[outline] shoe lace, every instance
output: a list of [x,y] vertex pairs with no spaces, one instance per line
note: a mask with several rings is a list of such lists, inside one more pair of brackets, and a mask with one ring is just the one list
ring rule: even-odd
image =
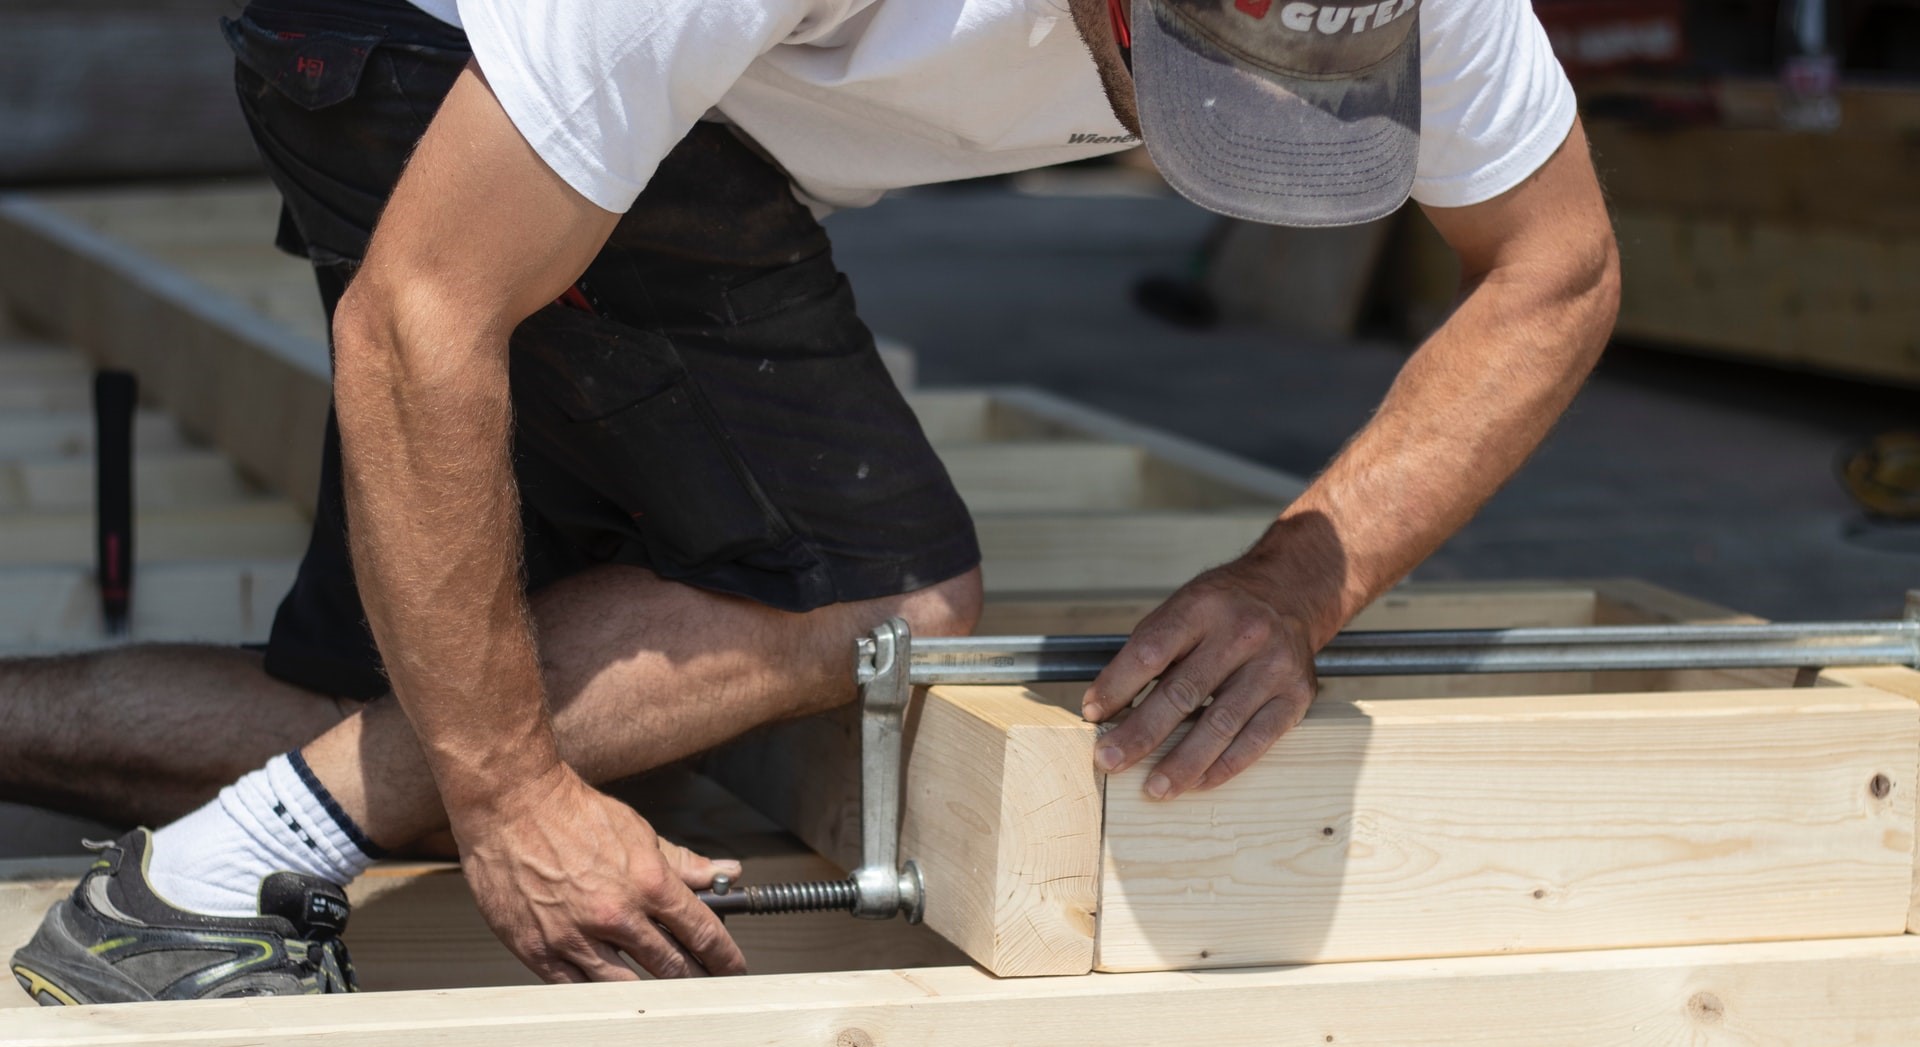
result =
[[318,994],[359,992],[357,979],[347,947],[337,937],[311,941],[290,940],[287,944],[289,954],[304,971],[314,977],[316,987],[313,991]]

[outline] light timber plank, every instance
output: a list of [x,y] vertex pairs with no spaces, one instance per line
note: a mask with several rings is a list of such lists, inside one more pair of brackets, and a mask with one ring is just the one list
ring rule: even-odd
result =
[[[174,451],[141,455],[135,460],[134,473],[136,509],[209,508],[262,499],[261,493],[238,474],[226,457],[210,451]],[[0,513],[92,511],[95,493],[94,465],[90,458],[0,459]]]
[[1043,634],[1094,635],[1127,633],[1170,594],[1170,589],[1154,588],[1137,590],[1095,593],[1008,591],[997,592],[986,601],[975,633],[982,635],[1039,635]]
[[908,749],[900,857],[918,862],[926,883],[925,923],[989,970],[1003,977],[1085,973],[1092,967],[1102,781],[1091,764],[1095,727],[1017,687],[938,687],[925,695]]
[[573,1047],[631,1047],[636,1041],[726,1047],[774,1044],[1079,1047],[1086,1044],[1333,1045],[1337,1047],[1540,1047],[1544,1045],[1674,1045],[1849,1044],[1861,1047],[1905,1047],[1920,1040],[1920,937],[1593,952],[1543,957],[1489,957],[1216,971],[1001,980],[969,967],[657,982],[40,1009],[9,1014],[13,1047],[115,1047],[135,1043],[233,1047],[263,1043],[336,1047],[406,1047],[447,1041],[489,1047],[561,1042]]
[[124,637],[107,637],[100,616],[100,598],[90,570],[70,567],[15,567],[0,569],[0,653],[14,654],[75,650],[128,642],[199,642],[231,644],[264,642],[278,603],[292,585],[297,559],[258,561],[142,564],[134,583],[128,634]]
[[[1920,673],[1904,667],[1831,668],[1822,673],[1820,679],[1823,684],[1851,687],[1873,688],[1888,693],[1900,695],[1920,705]],[[1905,927],[1909,933],[1920,934],[1920,862],[1916,862],[1915,871]],[[1916,811],[1916,838],[1920,840],[1920,811]]]
[[918,390],[910,393],[907,398],[929,440],[936,445],[1068,439],[1086,440],[1059,422],[1008,406],[1003,402],[1005,390],[996,389]]
[[1021,441],[1007,443],[952,445],[940,449],[940,457],[961,496],[973,513],[1048,510],[1120,510],[1143,506],[1143,456],[1137,449],[1121,445],[1066,441]]
[[[1680,594],[1637,579],[1609,579],[1596,582],[1596,625],[1620,625],[1688,622],[1699,624],[1759,623],[1762,619]],[[1703,670],[1659,670],[1595,673],[1597,682],[1614,690],[1698,690],[1723,688],[1794,687],[1796,669],[1707,669]]]
[[1879,226],[1861,230],[1764,217],[1731,218],[1623,206],[1614,212],[1624,275],[1618,333],[1703,351],[1914,386],[1920,383],[1920,306],[1910,291],[1920,280],[1920,238]]
[[1154,803],[1142,793],[1150,761],[1108,781],[1097,967],[1106,970],[1140,970],[1898,933],[1904,929],[1913,869],[1914,794],[1920,727],[1912,702],[1866,688],[1321,703],[1258,764],[1217,790]]
[[[859,861],[858,720],[850,707],[820,715],[762,728],[707,756],[702,766],[728,788],[796,834],[812,848],[849,869]],[[1394,590],[1356,617],[1356,627],[1389,629],[1590,624],[1594,604],[1593,587],[1577,583],[1502,583],[1421,583]],[[978,632],[984,634],[1078,634],[1126,632],[1175,587],[1168,585],[1103,593],[989,592]],[[1585,690],[1585,674],[1523,674],[1512,676],[1480,676],[1323,680],[1323,690],[1330,698],[1405,695],[1578,692]],[[1083,684],[1048,684],[1030,688],[1065,709],[1076,709]]]
[[46,207],[103,233],[159,255],[169,248],[231,244],[271,244],[280,211],[280,196],[270,183],[263,179],[214,185],[152,187],[138,186],[119,188],[109,193],[91,191],[43,193],[37,197]]
[[320,441],[330,396],[325,345],[296,333],[37,200],[0,198],[0,283],[10,307],[35,327],[55,333],[97,364],[136,371],[146,394],[165,406],[183,430],[220,448],[249,476],[262,480],[309,512],[317,483]]
[[[311,525],[286,501],[263,501],[207,510],[160,510],[139,514],[134,547],[136,562],[257,558],[289,558],[299,556],[306,548]],[[0,514],[0,565],[87,564],[94,560],[94,521],[91,514]]]
[[[85,370],[74,360],[74,373],[37,375],[32,373],[9,374],[7,369],[0,365],[0,411],[63,412],[80,412],[91,410],[91,383]],[[0,354],[0,363],[4,363],[5,356]]]
[[[40,458],[52,456],[91,456],[94,442],[94,419],[89,411],[10,411],[0,415],[0,458]],[[142,409],[135,413],[133,441],[136,458],[144,454],[183,450],[189,447],[175,423],[161,412]]]
[[[388,862],[377,865],[348,889],[354,906],[347,938],[363,988],[373,991],[537,984],[537,979],[502,947],[479,915],[458,865],[444,862]],[[736,858],[743,863],[747,883],[834,878],[833,867],[710,781],[684,772],[666,771],[648,780],[614,788],[616,793],[642,811],[662,834],[710,856]],[[753,971],[762,974],[952,964],[964,958],[926,927],[852,919],[842,912],[736,919],[728,922]],[[48,906],[68,892],[90,858],[0,861],[0,957],[8,956],[30,937]],[[0,987],[0,1008],[32,1006],[30,999],[10,986]]]
[[[1200,506],[1223,504],[1211,499],[1230,489],[1236,498],[1251,495],[1253,501],[1285,506],[1304,490],[1307,481],[1198,442],[1134,422],[1031,387],[1004,387],[993,390],[995,407],[1004,414],[1019,414],[1078,437],[1141,447],[1152,459],[1172,467],[1158,480],[1185,490],[1181,495],[1169,491],[1168,504]],[[1212,492],[1196,503],[1191,497],[1200,492]]]
[[1173,589],[1204,570],[1237,557],[1253,543],[1273,521],[1273,514],[1264,510],[1214,513],[1141,512],[1116,515],[1061,513],[1039,514],[981,514],[974,520],[983,551],[984,582],[989,591],[1065,589],[1088,590],[1158,588]]
[[[1609,620],[1636,622],[1751,623],[1765,620],[1718,605],[1690,597],[1636,580],[1618,579],[1600,583],[1597,591]],[[1920,702],[1920,672],[1902,666],[1827,669],[1819,675],[1818,682],[1825,686],[1870,687]],[[1920,933],[1920,862],[1916,863],[1907,924],[1908,933]],[[1759,678],[1780,683],[1792,670],[1737,670],[1720,672],[1742,678]],[[1916,839],[1920,841],[1920,821],[1916,822]]]
[[[1587,127],[1610,202],[1616,207],[1696,216],[1887,233],[1920,234],[1920,207],[1902,176],[1912,145],[1899,134],[1860,134],[1843,122],[1844,134],[1825,134],[1783,129],[1705,127],[1653,128],[1634,122],[1600,119]],[[1745,176],[1753,171],[1766,171],[1764,179]]]

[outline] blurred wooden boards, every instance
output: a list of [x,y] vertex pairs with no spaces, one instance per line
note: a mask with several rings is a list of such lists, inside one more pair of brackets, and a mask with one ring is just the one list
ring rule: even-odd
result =
[[[1920,388],[1920,301],[1910,291],[1920,284],[1920,204],[1911,188],[1920,153],[1920,90],[1850,86],[1841,92],[1842,124],[1831,134],[1782,129],[1771,111],[1776,85],[1725,84],[1716,101],[1727,123],[1660,127],[1593,115],[1586,128],[1615,219],[1624,279],[1618,336],[1667,347]],[[1458,292],[1457,269],[1451,254],[1422,216],[1407,214],[1390,249],[1413,329],[1427,331],[1444,317]]]
[[[0,539],[0,565],[70,566],[68,585],[82,585],[91,554],[90,367],[128,367],[140,375],[149,408],[141,414],[135,473],[139,511],[136,550],[141,566],[192,561],[217,574],[223,561],[292,561],[306,544],[296,510],[310,510],[317,481],[318,447],[329,396],[323,320],[307,266],[271,247],[278,197],[262,182],[215,187],[149,189],[0,200],[0,299],[23,321],[81,351],[15,339],[1,353],[0,426]],[[911,391],[910,400],[978,521],[989,588],[1000,591],[1166,588],[1243,551],[1303,484],[1295,478],[1033,389]],[[242,636],[214,627],[204,640],[258,640],[260,617],[250,609],[182,607],[179,622],[251,623]],[[67,627],[9,636],[0,610],[0,648],[21,649],[42,642],[84,645],[90,638]],[[0,586],[0,608],[36,606],[41,598]],[[150,619],[136,618],[135,637],[147,636]],[[277,598],[248,587],[246,600]],[[26,584],[44,594],[45,575]]]

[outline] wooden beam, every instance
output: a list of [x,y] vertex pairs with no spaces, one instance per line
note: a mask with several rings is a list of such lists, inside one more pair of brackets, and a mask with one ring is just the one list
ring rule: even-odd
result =
[[233,300],[43,204],[17,197],[0,199],[0,296],[23,319],[73,345],[96,364],[136,371],[146,394],[163,405],[188,434],[206,440],[227,454],[249,476],[264,482],[310,513],[317,480],[320,441],[330,397],[325,344],[291,332]]
[[40,1009],[10,1013],[9,1042],[17,1047],[119,1047],[133,1043],[233,1047],[263,1043],[336,1047],[401,1047],[442,1041],[486,1045],[564,1043],[572,1047],[629,1047],[637,1041],[727,1047],[775,1043],[955,1047],[1010,1043],[1041,1047],[1110,1043],[1382,1045],[1407,1044],[1537,1047],[1541,1044],[1854,1044],[1863,1047],[1904,1047],[1920,1040],[1920,937],[1596,952],[1544,957],[1489,957],[1238,970],[1003,980],[966,967],[724,979]]
[[71,383],[84,385],[91,371],[81,357],[62,348],[44,342],[6,334],[4,325],[0,323],[0,381],[12,382]]
[[[858,721],[851,707],[760,729],[705,757],[702,766],[738,795],[791,830],[814,849],[850,869],[859,859]],[[1353,623],[1356,628],[1386,629],[1591,625],[1596,600],[1591,584],[1502,582],[1498,583],[1424,583],[1396,589],[1362,612]],[[1175,583],[1103,593],[990,592],[978,631],[982,634],[1123,634],[1171,592]],[[1591,690],[1589,673],[1351,679],[1322,681],[1329,698],[1490,694],[1574,693]],[[1032,691],[1071,709],[1081,684],[1036,685]]]
[[926,882],[926,923],[988,969],[1005,977],[1089,972],[1093,961],[1102,781],[1091,764],[1095,727],[1017,687],[933,687],[919,708],[906,768],[900,857],[918,862]]
[[292,583],[298,561],[290,559],[276,560],[142,564],[134,585],[128,636],[108,637],[100,618],[100,598],[90,570],[78,567],[41,566],[0,568],[0,654],[43,653],[91,648],[125,642],[199,642],[232,644],[264,642],[276,608]]
[[1017,416],[1026,419],[1026,424],[1081,438],[1142,448],[1152,462],[1162,463],[1166,468],[1154,477],[1162,485],[1166,504],[1192,508],[1209,508],[1250,503],[1284,506],[1305,490],[1306,480],[1202,443],[1132,421],[1032,387],[1003,387],[992,390],[995,409],[1004,417]]
[[[1920,705],[1920,673],[1904,667],[1859,667],[1828,669],[1820,675],[1820,682],[1825,685],[1862,688],[1874,688],[1887,693],[1900,695]],[[1920,862],[1916,862],[1906,921],[1906,930],[1912,934],[1920,934]],[[1920,839],[1920,811],[1916,811],[1915,837]]]
[[[1635,579],[1606,579],[1595,583],[1597,625],[1623,625],[1670,623],[1721,624],[1753,624],[1764,620]],[[1697,669],[1629,671],[1594,674],[1599,683],[1616,690],[1689,690],[1795,686],[1797,669]]]
[[[1658,621],[1704,623],[1753,623],[1765,620],[1718,605],[1689,597],[1634,580],[1610,580],[1601,584],[1598,591],[1603,602],[1622,620],[1632,622]],[[1819,675],[1818,682],[1828,686],[1869,687],[1908,698],[1920,704],[1920,672],[1905,667],[1888,666],[1827,669]],[[1907,921],[1907,932],[1920,934],[1920,863],[1916,863]],[[1915,836],[1920,840],[1920,821],[1916,821]],[[1761,673],[1782,671],[1749,670],[1736,672]]]
[[[479,916],[458,865],[444,862],[390,862],[377,865],[348,889],[354,907],[347,938],[363,988],[372,991],[536,984],[537,979],[503,948]],[[613,790],[647,816],[661,834],[709,855],[740,859],[748,882],[782,882],[836,877],[834,867],[705,778],[672,769]],[[841,912],[791,916],[734,918],[728,925],[756,974],[905,967],[963,962],[960,954],[926,927],[854,919]],[[0,861],[0,958],[8,956],[30,937],[48,906],[67,893],[91,859]],[[0,987],[0,1008],[32,1006],[26,995]]]
[[1170,591],[1203,571],[1242,554],[1271,524],[1274,515],[1266,510],[1212,513],[1141,512],[1114,515],[1093,513],[1029,513],[976,515],[975,523],[984,555],[984,581],[989,591],[1084,590],[1163,588]]
[[[994,851],[999,840],[1029,841],[980,811],[1045,811],[1081,803],[1073,779],[995,767],[992,721],[1083,732],[1072,693],[1045,707],[1038,689],[996,688],[995,703],[1035,702],[1024,714],[967,715],[968,703],[933,699],[910,739],[909,774],[926,752],[939,785],[910,792],[906,819],[920,825],[957,817],[945,796],[973,815],[953,833],[972,850],[926,835],[935,849],[964,861],[970,875],[1020,886],[1042,870],[1078,869],[1080,839],[1105,825],[1098,963],[1103,969],[1140,969],[1885,933],[1905,928],[1910,901],[1919,729],[1912,702],[1865,688],[1361,701],[1324,697],[1305,721],[1252,770],[1222,789],[1162,805],[1143,799],[1144,766],[1109,783],[1104,822],[1047,830],[1059,852]],[[857,720],[850,710],[756,735],[708,764],[752,792],[746,797],[845,867],[858,860]],[[996,973],[1016,973],[1038,953],[1015,953],[1003,944],[1023,919],[1018,888],[985,906],[976,895],[957,899],[936,926]],[[1076,904],[1049,893],[1027,904],[1042,927],[1055,928]],[[954,783],[947,752],[975,753],[977,777]]]
[[[261,500],[262,493],[246,481],[225,457],[214,452],[191,450],[137,455],[134,468],[135,502],[137,510],[211,508]],[[0,458],[0,513],[91,512],[95,494],[94,466],[90,458]]]
[[1317,703],[1306,719],[1252,768],[1219,789],[1156,803],[1142,792],[1150,761],[1108,781],[1097,967],[1106,970],[1161,969],[1900,933],[1905,927],[1913,870],[1913,835],[1920,724],[1912,702],[1863,687],[1794,690]]
[[[0,459],[91,456],[94,439],[94,418],[89,411],[9,411],[0,415]],[[137,411],[134,419],[133,444],[136,456],[188,450],[190,446],[172,419],[157,411],[143,409]]]
[[[61,412],[80,412],[91,410],[91,386],[84,368],[76,366],[75,373],[68,375],[35,375],[28,369],[20,369],[26,372],[16,376],[5,373],[10,369],[0,368],[0,411]],[[5,362],[4,351],[0,351],[0,364]]]
[[1735,219],[1647,209],[1620,208],[1614,214],[1625,275],[1618,333],[1711,353],[1920,386],[1920,302],[1910,292],[1920,281],[1920,236],[1879,229],[1858,230],[1764,219]]
[[966,503],[973,513],[1060,510],[1109,511],[1141,507],[1145,499],[1142,452],[1129,446],[1075,441],[1021,441],[1005,443],[948,445],[939,450],[941,460]]
[[1899,133],[1857,134],[1845,126],[1836,134],[1779,129],[1706,127],[1656,128],[1630,122],[1600,119],[1586,125],[1610,203],[1621,208],[1771,223],[1788,223],[1911,235],[1920,233],[1920,206],[1903,176],[1912,155],[1912,143]]
[[[253,558],[292,558],[303,554],[312,528],[300,512],[284,501],[260,501],[214,509],[196,510],[158,510],[139,514],[134,549],[137,562]],[[0,514],[0,565],[89,564],[94,560],[94,522],[90,513]]]
[[35,199],[49,210],[160,258],[174,248],[213,245],[249,244],[270,249],[281,208],[281,198],[270,182],[263,178],[214,184],[175,186],[138,185],[117,187],[111,191],[82,190],[36,194]]
[[[1773,217],[1702,214],[1690,210],[1621,205],[1613,214],[1622,259],[1623,287],[1617,334],[1679,350],[1910,386],[1920,386],[1920,305],[1907,290],[1920,282],[1920,235],[1881,228],[1854,228]],[[1451,308],[1458,288],[1457,262],[1426,220],[1412,212],[1399,229],[1399,294],[1410,328],[1417,332],[1435,327]]]

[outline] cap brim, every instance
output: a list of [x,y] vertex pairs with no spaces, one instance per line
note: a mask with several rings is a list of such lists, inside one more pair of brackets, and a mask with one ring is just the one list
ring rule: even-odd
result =
[[1142,134],[1159,171],[1180,194],[1215,212],[1258,222],[1294,226],[1339,226],[1375,220],[1398,209],[1410,195],[1418,155],[1420,108],[1419,35],[1416,25],[1394,55],[1356,78],[1300,79],[1245,67],[1206,43],[1181,35],[1150,0],[1134,7],[1149,17],[1136,18],[1132,36],[1132,62]]

